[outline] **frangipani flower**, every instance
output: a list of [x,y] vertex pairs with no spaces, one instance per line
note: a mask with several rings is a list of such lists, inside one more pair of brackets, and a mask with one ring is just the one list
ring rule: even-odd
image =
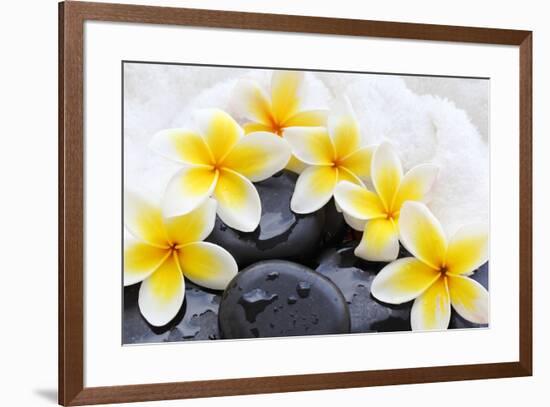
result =
[[346,220],[353,228],[363,230],[362,240],[355,250],[356,256],[372,261],[391,261],[397,258],[399,251],[399,231],[398,226],[401,208],[405,201],[419,201],[423,199],[432,186],[438,174],[438,167],[431,164],[422,164],[414,167],[403,176],[402,166],[398,156],[389,143],[383,143],[374,150],[371,166],[371,175],[375,192],[370,191],[364,187],[345,181],[339,183],[335,190],[335,200],[344,213]]
[[411,313],[411,327],[415,330],[447,329],[451,314],[451,306],[464,318],[475,323],[488,323],[488,292],[483,286],[467,276],[488,260],[488,233],[485,225],[474,224],[463,227],[448,241],[439,222],[424,204],[417,202],[407,202],[402,206],[399,224],[401,241],[408,251],[415,256],[397,260],[388,265],[375,277],[371,289],[372,295],[381,301],[393,304],[399,304],[415,299]]
[[218,203],[217,212],[221,219],[230,227],[245,232],[253,231],[259,224],[261,213],[261,205],[258,193],[252,182],[257,182],[268,178],[285,167],[290,157],[290,148],[286,142],[274,134],[266,132],[256,132],[244,137],[242,128],[226,113],[217,109],[200,110],[196,115],[198,130],[172,129],[162,131],[154,136],[151,147],[159,153],[184,165],[182,169],[172,178],[167,187],[163,204],[163,211],[166,216],[174,216],[186,214],[198,207],[212,195]]
[[[303,100],[303,82],[304,73],[297,71],[276,71],[272,74],[271,83],[271,91],[269,96],[254,80],[241,80],[236,86],[233,97],[236,109],[249,121],[243,125],[246,134],[261,131],[265,131],[284,136],[286,129],[290,127],[301,126],[325,126],[326,122],[327,111],[322,109],[314,110],[302,110]],[[299,172],[303,169],[304,165],[292,157],[288,165],[289,169]]]
[[363,146],[358,124],[348,102],[343,101],[329,112],[328,127],[294,127],[285,130],[285,138],[291,146],[293,154],[301,161],[309,165],[298,178],[291,202],[292,212],[303,214],[313,212],[323,207],[331,198],[338,181],[347,181],[360,185],[369,178],[373,146]]
[[153,206],[134,194],[126,193],[124,200],[124,215],[126,228],[133,237],[125,240],[124,261],[124,286],[142,282],[140,289],[138,302],[141,313],[149,323],[155,326],[163,326],[175,317],[183,304],[185,293],[185,285],[184,276],[195,283],[210,289],[223,290],[238,271],[237,264],[229,252],[213,243],[202,242],[211,232],[214,225],[216,209],[216,202],[210,198],[195,210],[185,215],[171,218],[163,218],[160,208]]

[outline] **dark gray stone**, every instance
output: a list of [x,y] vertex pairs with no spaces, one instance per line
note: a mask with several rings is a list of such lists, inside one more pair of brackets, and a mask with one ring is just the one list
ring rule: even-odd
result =
[[[312,255],[318,248],[320,243],[324,240],[325,210],[322,209],[311,214],[301,215],[293,213],[290,209],[290,202],[298,175],[285,170],[264,181],[255,184],[262,203],[262,213],[259,226],[255,231],[245,233],[230,228],[217,217],[214,229],[206,240],[219,245],[231,253],[241,268],[261,260],[276,259],[284,259],[302,261]],[[334,239],[342,226],[338,224],[338,216],[332,213],[330,226],[326,240]]]
[[201,288],[186,280],[186,293],[184,303],[180,311],[173,320],[163,327],[155,327],[149,324],[142,316],[138,306],[138,296],[140,283],[124,288],[123,338],[123,344],[153,343],[190,340],[198,340],[219,339],[217,319],[220,297],[220,292],[211,291]]
[[345,245],[341,247],[328,249],[318,258],[316,271],[324,275],[336,284],[344,296],[349,306],[351,321],[351,333],[405,331],[411,329],[410,322],[410,311],[412,306],[411,302],[399,305],[386,304],[379,301],[370,294],[370,288],[375,275],[388,263],[369,262],[356,257],[353,252],[357,243]]
[[229,284],[222,297],[219,312],[220,331],[223,338],[241,338],[293,336],[350,333],[350,316],[345,300],[340,291],[330,280],[308,268],[299,264],[281,260],[268,260],[256,263],[241,271]]
[[[340,243],[344,240],[351,238],[351,228],[348,227],[341,212],[338,212],[335,205],[334,199],[332,199],[324,206],[325,216],[325,223],[321,242],[321,246],[325,247]],[[350,233],[349,237],[346,235]]]

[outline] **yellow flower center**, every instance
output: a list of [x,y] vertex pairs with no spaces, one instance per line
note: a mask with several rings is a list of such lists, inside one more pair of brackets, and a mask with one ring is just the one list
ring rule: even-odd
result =
[[397,221],[399,214],[399,210],[396,211],[391,209],[386,212],[386,219],[389,220],[396,222],[398,222]]
[[272,126],[273,132],[274,133],[281,137],[283,136],[283,132],[284,128],[278,124],[276,123],[275,122]]
[[278,123],[280,122],[275,118],[271,114],[269,118],[270,123],[271,131],[281,137],[283,136],[284,127],[282,123]]

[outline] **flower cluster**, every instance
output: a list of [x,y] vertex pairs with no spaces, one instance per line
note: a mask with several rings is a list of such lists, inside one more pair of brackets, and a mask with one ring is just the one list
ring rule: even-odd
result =
[[[166,324],[176,315],[183,303],[185,291],[184,277],[204,287],[223,290],[238,271],[237,264],[229,252],[219,246],[202,241],[210,234],[217,214],[226,225],[242,232],[252,232],[258,227],[261,215],[261,202],[254,183],[264,180],[285,168],[299,173],[290,208],[299,215],[317,211],[333,199],[349,225],[363,233],[354,255],[369,261],[388,262],[372,283],[372,296],[391,305],[414,301],[411,314],[411,325],[414,330],[447,329],[452,307],[466,320],[485,324],[488,319],[488,292],[479,284],[468,277],[488,258],[488,232],[484,225],[466,225],[449,239],[425,202],[438,177],[438,166],[428,163],[417,165],[404,174],[400,159],[389,142],[371,145],[361,131],[350,102],[345,98],[337,99],[329,110],[305,110],[303,106],[304,84],[303,72],[275,71],[272,76],[270,92],[266,92],[257,82],[246,80],[240,81],[234,91],[233,98],[237,113],[247,121],[240,124],[226,112],[218,109],[196,111],[194,124],[190,127],[164,130],[154,136],[150,145],[154,151],[180,164],[181,168],[169,181],[159,208],[130,193],[125,195],[125,226],[134,238],[125,246],[124,285],[140,283],[139,308],[148,322],[157,326]],[[398,260],[401,245],[413,256]]]
[[139,305],[141,312],[148,322],[156,326],[164,325],[174,318],[183,304],[185,289],[184,276],[195,283],[211,289],[223,289],[238,271],[237,264],[229,252],[219,246],[202,241],[212,232],[216,210],[216,201],[208,199],[196,209],[188,214],[169,218],[165,218],[158,207],[152,205],[136,195],[126,192],[124,199],[125,226],[132,236],[125,240],[124,265],[124,286],[142,282],[139,293]]

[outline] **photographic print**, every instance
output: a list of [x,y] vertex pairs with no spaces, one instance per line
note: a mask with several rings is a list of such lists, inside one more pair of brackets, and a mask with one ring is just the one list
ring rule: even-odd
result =
[[122,63],[123,95],[123,204],[122,339],[123,345],[186,341],[397,332],[485,328],[489,327],[489,78],[447,77],[252,67],[230,67],[127,61]]

